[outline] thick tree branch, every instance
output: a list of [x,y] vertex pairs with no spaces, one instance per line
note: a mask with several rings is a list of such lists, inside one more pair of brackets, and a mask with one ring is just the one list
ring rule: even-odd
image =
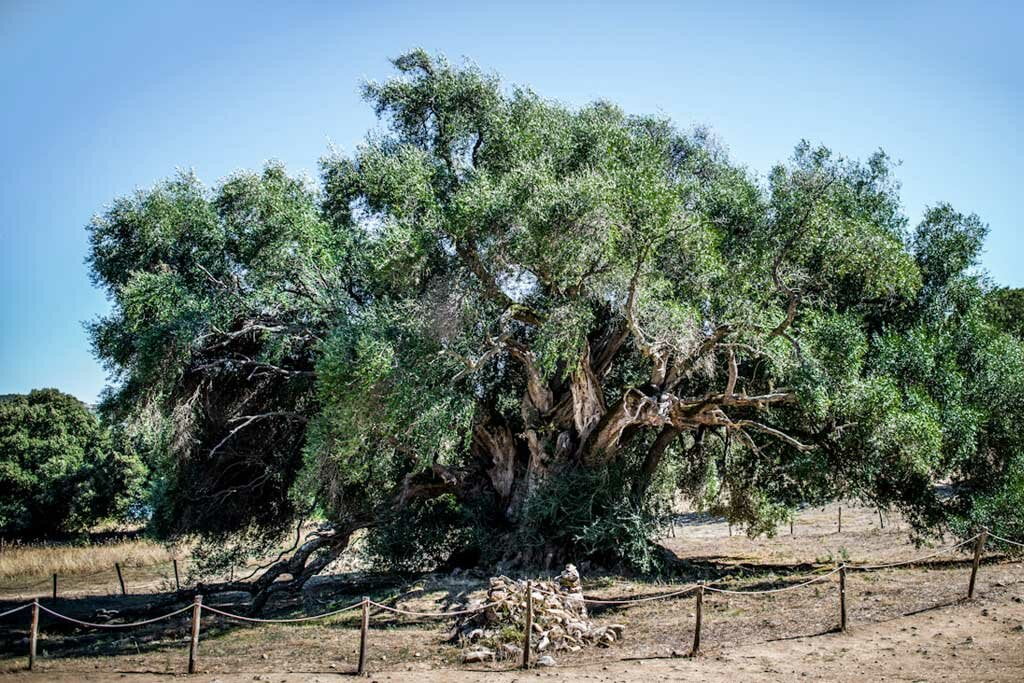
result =
[[667,449],[680,433],[678,429],[671,425],[666,425],[662,429],[648,450],[638,476],[634,481],[633,492],[634,499],[638,501],[642,499],[643,495],[647,490]]

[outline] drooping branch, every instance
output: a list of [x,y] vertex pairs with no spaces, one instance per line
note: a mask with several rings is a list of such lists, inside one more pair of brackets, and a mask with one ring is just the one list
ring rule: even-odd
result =
[[285,592],[296,593],[310,580],[324,570],[348,548],[351,537],[357,530],[369,526],[370,521],[354,522],[342,528],[322,528],[308,534],[301,544],[296,543],[290,550],[280,554],[277,560],[265,567],[255,580],[245,579],[208,584],[200,583],[192,588],[174,593],[175,602],[198,595],[232,592],[247,593],[253,598],[248,611],[254,615],[261,613],[271,596]]
[[254,415],[237,416],[228,422],[241,422],[237,426],[231,429],[228,434],[221,439],[210,451],[211,456],[215,454],[223,445],[239,432],[257,421],[274,417],[281,417],[306,422],[308,418],[301,414],[289,411],[272,411]]
[[741,430],[749,428],[765,433],[803,452],[813,450],[815,446],[802,443],[797,439],[790,435],[780,430],[756,421],[747,419],[743,419],[731,423],[730,428]]
[[192,366],[190,370],[196,372],[220,368],[230,369],[234,367],[243,368],[249,368],[254,372],[269,372],[291,377],[315,377],[316,373],[312,370],[301,370],[288,368],[262,361],[258,361],[245,357],[236,357],[228,356],[211,359]]
[[[257,614],[262,610],[271,596],[282,591],[297,592],[314,576],[320,573],[348,547],[349,541],[356,528],[334,529],[315,532],[289,557],[282,559],[273,565],[251,584],[249,591],[254,597],[250,608],[252,613]],[[291,579],[286,581],[278,581],[283,575],[290,575]]]

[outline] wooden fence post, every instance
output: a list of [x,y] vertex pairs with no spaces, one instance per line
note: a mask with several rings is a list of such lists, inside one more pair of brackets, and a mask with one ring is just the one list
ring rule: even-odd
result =
[[699,654],[701,636],[703,603],[704,593],[704,583],[701,581],[696,594],[695,619],[695,623],[693,643],[690,654],[691,658]]
[[973,560],[968,590],[968,599],[973,599],[975,590],[977,573],[980,565],[981,555],[984,545],[987,540],[988,533],[988,529],[982,529],[975,542]]
[[36,655],[39,618],[39,603],[38,598],[34,599],[31,614],[31,620],[29,642],[29,649],[28,668],[30,671],[34,669]]
[[122,595],[126,595],[126,590],[121,568],[119,563],[115,563],[115,567],[117,575],[120,585]]
[[839,582],[840,604],[840,631],[847,632],[847,613],[846,590],[846,564],[842,563],[839,568]]
[[523,647],[522,669],[529,669],[530,665],[531,642],[533,618],[532,582],[528,580],[526,583],[526,608]]
[[842,533],[842,508],[840,504],[838,507],[838,533]]
[[197,670],[197,661],[201,619],[202,599],[202,595],[196,595],[193,603],[191,633],[188,667],[188,674],[194,674]]
[[54,573],[52,579],[52,585],[53,583],[52,592],[52,596],[54,600],[56,600],[58,591],[57,587],[58,583],[58,577],[57,573]]
[[884,530],[885,527],[883,514],[881,508],[878,508],[878,512],[880,523],[880,528]]
[[794,521],[792,517],[791,516],[789,524],[790,528],[790,535],[793,536],[794,534]]
[[172,558],[174,573],[176,589],[180,591],[180,582],[177,558]]
[[357,675],[361,675],[365,673],[367,643],[369,620],[369,598],[364,596],[362,602],[360,642],[357,666]]

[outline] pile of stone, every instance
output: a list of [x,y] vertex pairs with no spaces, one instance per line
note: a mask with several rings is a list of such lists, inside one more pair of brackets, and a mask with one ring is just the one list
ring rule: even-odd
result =
[[[552,652],[577,652],[588,646],[606,647],[623,638],[624,626],[617,624],[599,626],[589,620],[583,596],[579,572],[571,563],[555,580],[531,581],[533,609],[531,648],[542,655],[535,660],[541,665],[553,665]],[[466,617],[456,624],[453,638],[466,648],[463,657],[464,662],[479,662],[521,657],[526,615],[527,581],[500,576],[492,578],[484,603],[469,604],[468,608],[488,604],[487,608]]]

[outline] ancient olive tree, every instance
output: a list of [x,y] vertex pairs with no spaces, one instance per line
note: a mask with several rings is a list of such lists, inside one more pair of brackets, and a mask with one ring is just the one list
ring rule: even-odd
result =
[[[370,551],[400,567],[448,560],[538,563],[571,554],[650,567],[650,537],[663,506],[680,492],[759,531],[769,530],[797,504],[850,495],[904,508],[922,526],[971,515],[970,496],[940,501],[931,484],[950,477],[995,492],[1022,451],[1017,439],[985,452],[999,467],[975,467],[992,412],[962,380],[981,363],[1020,367],[1020,343],[997,331],[985,315],[985,283],[972,273],[984,229],[976,218],[939,206],[912,235],[901,209],[890,161],[880,152],[861,164],[802,142],[792,158],[761,179],[735,163],[705,130],[683,133],[661,118],[630,116],[605,101],[572,109],[522,89],[505,90],[493,76],[416,51],[395,59],[399,77],[363,88],[388,130],[369,137],[353,155],[325,157],[319,187],[288,176],[279,165],[233,177],[211,192],[189,174],[117,202],[91,225],[93,273],[113,298],[113,313],[94,325],[95,346],[117,377],[106,408],[150,424],[167,454],[156,524],[163,532],[272,537],[307,513],[323,516],[324,525],[263,575],[257,593],[285,573],[298,585],[337,555],[355,530],[368,527]],[[972,324],[976,343],[966,351],[950,348]],[[1019,399],[1006,398],[1005,415],[1020,414]],[[949,432],[948,415],[970,414]],[[919,384],[903,365],[920,363]],[[940,392],[934,378],[960,387]]]

